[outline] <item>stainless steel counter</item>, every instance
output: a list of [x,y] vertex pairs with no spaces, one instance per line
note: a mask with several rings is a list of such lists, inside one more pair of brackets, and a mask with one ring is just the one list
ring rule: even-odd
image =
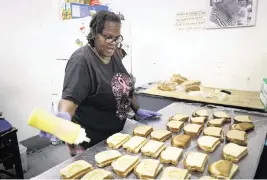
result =
[[[205,108],[211,113],[219,109],[223,110],[233,117],[239,114],[250,115],[252,118],[255,125],[255,129],[248,134],[248,150],[249,154],[237,164],[239,166],[239,170],[234,177],[236,179],[253,179],[257,168],[258,164],[264,145],[267,129],[267,117],[262,114],[243,111],[238,110],[234,109],[230,109],[219,107],[202,107],[198,104],[173,103],[159,111],[163,116],[158,120],[149,120],[137,122],[129,120],[128,119],[122,132],[125,133],[132,134],[133,130],[139,123],[143,123],[151,125],[155,129],[166,129],[166,124],[169,117],[178,112],[183,113],[190,115],[196,110]],[[64,167],[74,161],[81,159],[83,159],[90,163],[95,167],[94,155],[99,152],[105,150],[109,149],[107,146],[105,141],[104,141],[89,149],[82,154],[72,158],[66,161],[32,179],[60,179],[60,175],[59,173],[60,169]],[[222,158],[222,148],[226,142],[224,142],[212,153],[208,153],[208,165]],[[191,151],[195,151],[204,152],[196,145],[196,140],[192,140],[190,145],[184,152],[183,159],[187,153]],[[203,175],[209,175],[206,167],[204,173],[192,172],[191,178],[194,179],[199,178]],[[112,170],[110,166],[103,169],[112,171],[115,179],[121,179]],[[126,179],[135,179],[137,178],[132,172]],[[224,125],[224,131],[227,132],[230,124]],[[180,161],[177,167],[183,168],[183,160]],[[122,149],[118,150],[124,154],[131,154]],[[139,153],[140,159],[149,158],[144,156]],[[170,144],[170,139],[164,143],[169,146]],[[173,137],[177,134],[173,133]],[[160,173],[157,178],[161,176]],[[166,167],[167,165],[163,165]]]

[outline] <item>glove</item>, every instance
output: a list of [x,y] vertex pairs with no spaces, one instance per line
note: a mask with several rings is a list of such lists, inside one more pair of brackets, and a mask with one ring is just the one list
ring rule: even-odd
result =
[[157,112],[149,111],[150,110],[139,109],[136,114],[140,117],[141,120],[143,120],[154,117],[161,116],[161,114]]
[[[61,140],[51,134],[48,133],[43,131],[40,131],[39,135],[40,137],[49,139],[53,142],[58,142]],[[69,113],[65,112],[59,112],[54,115],[56,116],[63,119],[70,121],[71,119],[71,117]]]

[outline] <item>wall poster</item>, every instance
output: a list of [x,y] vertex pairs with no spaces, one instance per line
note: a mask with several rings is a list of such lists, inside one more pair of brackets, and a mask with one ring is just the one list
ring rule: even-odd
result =
[[205,25],[206,19],[206,12],[204,11],[191,11],[189,12],[180,12],[176,14],[176,23],[175,25],[179,31],[191,31],[202,30],[206,29]]

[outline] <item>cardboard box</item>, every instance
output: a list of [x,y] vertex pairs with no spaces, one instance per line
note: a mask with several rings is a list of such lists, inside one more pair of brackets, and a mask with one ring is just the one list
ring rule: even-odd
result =
[[260,99],[262,103],[264,106],[265,110],[267,110],[267,93],[266,93],[263,91],[261,91],[260,94]]
[[261,91],[265,92],[266,95],[267,93],[267,78],[263,78],[263,83],[261,89]]
[[90,6],[86,4],[72,3],[66,3],[67,19],[72,19],[81,18],[85,17],[90,16]]

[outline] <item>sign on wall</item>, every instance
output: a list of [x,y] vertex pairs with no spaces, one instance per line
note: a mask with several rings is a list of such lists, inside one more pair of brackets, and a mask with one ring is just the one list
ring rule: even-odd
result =
[[180,12],[176,14],[176,23],[175,25],[179,31],[203,30],[207,28],[205,27],[206,17],[206,12],[204,11],[192,11],[188,12]]

